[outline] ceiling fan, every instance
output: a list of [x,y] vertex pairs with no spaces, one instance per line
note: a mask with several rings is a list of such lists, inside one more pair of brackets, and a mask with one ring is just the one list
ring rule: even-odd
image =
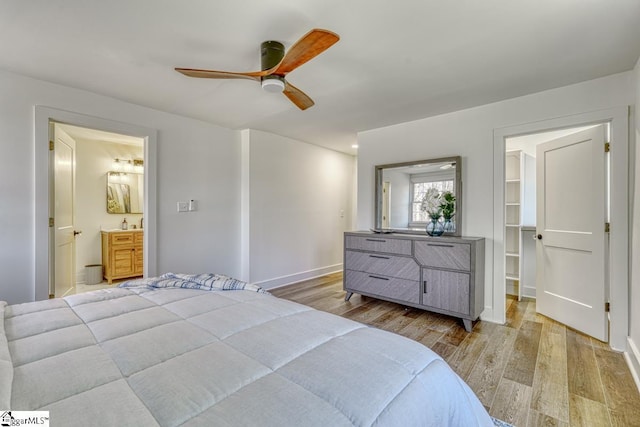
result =
[[189,77],[223,79],[248,79],[261,82],[262,89],[271,92],[283,92],[299,109],[304,110],[314,105],[313,100],[303,92],[285,80],[285,76],[290,72],[325,51],[339,40],[339,36],[331,31],[320,29],[313,29],[303,36],[285,53],[284,45],[276,41],[266,41],[261,44],[261,71],[251,72],[232,72],[183,68],[175,68],[175,70]]

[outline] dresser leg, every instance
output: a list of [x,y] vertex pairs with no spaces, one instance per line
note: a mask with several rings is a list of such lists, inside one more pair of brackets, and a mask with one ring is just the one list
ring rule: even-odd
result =
[[472,320],[466,319],[462,319],[463,321],[464,326],[466,331],[468,332],[472,332],[473,325]]
[[349,300],[353,294],[353,292],[347,292],[345,297],[345,301],[349,301]]

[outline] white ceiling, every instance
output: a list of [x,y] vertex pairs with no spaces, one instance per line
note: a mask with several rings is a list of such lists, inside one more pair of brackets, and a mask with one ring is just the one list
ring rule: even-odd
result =
[[[0,11],[0,69],[102,94],[164,111],[205,120],[233,129],[254,128],[286,136],[353,154],[357,132],[475,106],[633,69],[640,54],[640,0],[446,0],[187,0],[1,0]],[[329,50],[288,75],[288,80],[315,100],[316,106],[301,112],[282,95],[263,92],[257,83],[247,80],[217,80],[188,78],[174,71],[174,67],[202,68],[233,71],[257,71],[260,67],[260,42],[274,39],[289,47],[311,28],[325,28],[340,34],[341,40]]]

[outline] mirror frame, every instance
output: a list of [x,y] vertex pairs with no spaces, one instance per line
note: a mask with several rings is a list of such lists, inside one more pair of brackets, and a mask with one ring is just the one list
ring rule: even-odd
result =
[[[375,165],[374,196],[375,209],[374,210],[375,230],[382,230],[382,197],[381,197],[383,182],[383,170],[425,164],[455,162],[456,166],[454,187],[456,200],[456,228],[455,232],[449,233],[445,233],[446,236],[461,236],[462,226],[462,161],[461,156],[453,156],[434,159],[430,159],[406,162],[380,165]],[[417,234],[426,234],[426,230],[417,228],[392,228],[384,230],[398,233]]]
[[[114,212],[110,211],[109,206],[109,187],[110,185],[109,179],[112,175],[119,174],[117,175],[125,174],[123,175],[143,176],[145,173],[134,172],[112,171],[108,171],[106,174],[106,210],[107,214],[116,214],[120,215],[127,214],[143,214],[143,212]],[[116,184],[114,181],[112,184]],[[144,207],[142,205],[142,210]]]

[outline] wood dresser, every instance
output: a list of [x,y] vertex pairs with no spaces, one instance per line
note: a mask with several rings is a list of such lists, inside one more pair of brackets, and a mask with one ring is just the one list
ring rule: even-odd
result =
[[477,320],[484,308],[484,291],[485,239],[472,237],[430,237],[426,235],[396,234],[378,234],[371,232],[345,232],[344,237],[344,289],[347,293],[345,300],[349,300],[353,292],[410,306],[462,318],[466,331],[471,332],[472,321]]
[[108,283],[112,285],[113,280],[134,277],[143,275],[143,239],[144,235],[142,229],[126,230],[102,231],[102,254],[103,274]]

